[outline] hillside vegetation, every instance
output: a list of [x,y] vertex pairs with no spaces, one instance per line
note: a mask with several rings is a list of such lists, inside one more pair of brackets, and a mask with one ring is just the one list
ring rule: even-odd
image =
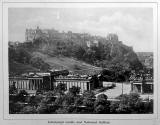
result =
[[[16,46],[9,46],[9,71],[13,73],[13,72],[18,73],[13,67],[17,64],[16,67],[20,64],[30,67],[34,70],[45,71],[49,70],[50,69],[66,69],[70,70],[74,72],[83,73],[85,73],[85,71],[90,71],[91,68],[93,72],[94,71],[101,70],[102,68],[113,69],[116,67],[120,67],[123,70],[132,70],[130,69],[138,70],[142,68],[142,65],[138,58],[136,54],[131,47],[126,46],[122,42],[118,41],[107,40],[106,38],[98,36],[92,36],[89,34],[85,34],[85,37],[83,34],[77,33],[67,34],[69,33],[59,33],[53,37],[45,37],[43,36],[29,42],[22,43]],[[90,41],[91,45],[88,47],[86,43],[86,41]],[[98,43],[94,45],[94,40],[98,41]],[[28,70],[22,68],[23,72],[27,71]]]
[[153,52],[137,52],[137,54],[138,58],[143,65],[148,68],[153,68]]

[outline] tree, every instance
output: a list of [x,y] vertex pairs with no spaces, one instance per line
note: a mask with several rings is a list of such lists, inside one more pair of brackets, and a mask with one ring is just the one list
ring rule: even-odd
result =
[[9,89],[9,94],[17,94],[18,91],[15,86],[15,83],[12,83],[14,84],[10,86]]
[[43,99],[42,101],[39,105],[37,109],[37,112],[40,114],[47,114],[48,112],[47,104]]
[[75,106],[79,106],[83,105],[83,99],[85,99],[81,96],[77,96],[75,99],[75,103],[74,101]]
[[73,113],[75,111],[75,107],[71,105],[67,106],[66,106],[62,108],[60,108],[57,110],[55,111],[58,113],[63,114],[61,113],[66,114]]
[[130,93],[129,95],[125,94],[122,95],[117,98],[120,99],[119,107],[115,110],[119,113],[138,113],[141,108],[143,109],[142,106],[142,101],[139,97],[139,94],[135,93]]
[[86,50],[81,46],[77,46],[74,50],[75,55],[74,56],[78,59],[83,60],[84,58],[84,54],[85,56]]
[[58,93],[63,94],[66,89],[66,85],[62,83],[59,83],[55,89]]
[[84,105],[83,107],[83,99],[85,99],[81,96],[77,96],[76,98],[75,96],[74,106],[75,104],[75,110],[72,112],[77,113],[81,113],[83,109]]
[[99,80],[97,76],[98,75],[93,75],[90,80],[90,84],[91,82],[94,86],[94,88],[102,87],[101,86]]
[[36,91],[36,95],[42,95],[43,93],[43,91],[39,89]]
[[25,102],[28,95],[28,93],[24,90],[20,90],[20,91],[17,96],[17,100],[23,102]]
[[25,106],[21,111],[22,114],[36,114],[37,112],[36,113],[36,108],[32,106]]
[[95,107],[95,112],[99,114],[102,114],[106,112],[104,112],[105,110],[105,106],[103,105],[99,105]]
[[126,114],[131,113],[130,108],[128,105],[121,103],[120,102],[118,109],[117,107],[116,112],[122,114]]
[[80,87],[72,86],[73,87],[69,89],[69,92],[73,94],[75,97],[78,93],[79,95],[80,89]]
[[119,101],[112,101],[110,104],[110,113],[112,114],[116,114],[117,112],[117,110],[119,106]]
[[37,107],[41,102],[43,98],[41,95],[35,95],[37,96],[33,96],[29,97],[28,104],[29,102],[32,106],[36,106]]
[[83,99],[84,97],[83,101],[83,105],[86,106],[86,111],[87,113],[92,112],[93,114],[94,108],[94,104],[95,98],[96,98],[94,93],[91,91],[85,91],[83,94]]
[[62,103],[62,107],[63,106],[66,107],[64,106],[69,106],[74,104],[74,99],[75,95],[73,93],[69,92],[65,95],[64,95],[63,99],[64,97],[64,99]]
[[107,98],[109,98],[104,94],[100,94],[99,96],[98,94],[96,101],[94,103],[95,112],[98,113],[109,113],[110,109],[109,105],[110,106],[109,100],[108,102]]

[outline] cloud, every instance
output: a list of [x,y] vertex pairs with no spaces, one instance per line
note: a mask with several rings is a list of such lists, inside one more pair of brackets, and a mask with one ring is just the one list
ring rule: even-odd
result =
[[123,41],[126,45],[133,46],[134,50],[137,51],[152,51],[153,47],[153,26],[152,9],[148,8],[100,8],[96,9],[92,8],[93,9],[83,8],[79,9],[73,8],[66,9],[62,8],[59,8],[55,9],[22,9],[16,10],[18,9],[12,9],[10,12],[9,17],[9,29],[10,39],[14,41],[17,37],[17,40],[22,40],[22,35],[24,36],[25,29],[28,28],[34,28],[38,25],[42,28],[54,28],[61,31],[66,31],[70,30],[74,32],[86,32],[94,35],[98,35],[106,37],[108,33],[114,33],[118,34],[119,38],[119,40]]
[[96,35],[96,34],[104,36],[108,36],[106,35],[111,32],[114,33],[118,34],[120,40],[123,41],[124,41],[124,43],[128,45],[133,46],[136,51],[152,51],[153,47],[152,42],[153,42],[153,38],[152,31],[153,33],[152,25],[152,21],[150,22],[140,17],[138,18],[133,16],[133,15],[126,14],[119,12],[117,12],[110,16],[105,16],[105,15],[101,17],[100,18],[98,21],[90,20],[84,20],[83,22],[79,22],[72,25],[76,25],[76,29],[80,31],[82,31],[82,30]]

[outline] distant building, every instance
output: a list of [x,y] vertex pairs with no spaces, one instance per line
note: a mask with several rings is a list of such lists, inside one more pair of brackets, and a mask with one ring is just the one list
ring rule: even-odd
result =
[[33,40],[43,36],[48,37],[49,37],[48,30],[43,29],[45,30],[40,29],[37,25],[37,28],[35,29],[26,29],[25,36],[25,41],[33,41]]
[[137,77],[132,77],[131,81],[130,79],[131,87],[131,91],[143,94],[148,93],[153,93],[153,88],[154,86],[153,81],[153,77],[151,76],[147,76],[147,74],[144,78],[143,76]]
[[95,46],[98,47],[99,45],[99,41],[98,40],[95,40],[91,41],[86,41],[86,44],[89,49],[91,46]]
[[118,41],[118,35],[117,34],[109,33],[107,36],[107,40],[112,41]]
[[99,43],[97,40],[94,40],[93,43],[97,48]]
[[86,41],[87,47],[91,48],[89,47],[91,47],[91,42],[90,41]]
[[9,41],[9,46],[17,46],[21,43],[18,41],[13,42]]
[[110,87],[116,84],[114,83],[116,82],[111,82],[103,81],[102,83],[103,87]]

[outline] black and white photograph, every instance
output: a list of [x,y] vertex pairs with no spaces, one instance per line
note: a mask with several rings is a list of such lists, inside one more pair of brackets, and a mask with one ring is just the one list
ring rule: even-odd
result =
[[153,114],[153,106],[154,100],[153,96],[154,90],[154,77],[153,73],[154,69],[153,64],[153,8],[141,8],[135,7],[131,8],[127,7],[109,7],[107,8],[8,8],[8,66],[9,72],[8,76],[9,82],[9,114]]
[[3,119],[1,124],[10,125],[15,124],[19,125],[26,124],[34,124],[87,125],[105,124],[112,125],[125,125],[130,124],[143,125],[158,125],[160,109],[158,104],[160,100],[159,75],[160,69],[158,65],[160,61],[159,54],[160,54],[158,38],[158,7],[159,3],[153,2],[93,2],[75,2],[71,1],[53,2],[48,1],[46,2],[36,0],[33,2],[21,2],[18,0],[5,0],[1,3],[2,23],[2,43],[0,47],[2,58],[0,65],[2,77],[1,81],[0,94],[2,98],[0,98],[2,114]]

